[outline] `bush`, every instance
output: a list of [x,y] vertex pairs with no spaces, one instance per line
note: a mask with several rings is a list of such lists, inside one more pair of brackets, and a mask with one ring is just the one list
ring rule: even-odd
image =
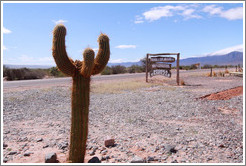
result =
[[126,73],[127,71],[125,66],[119,65],[115,65],[117,66],[113,66],[111,67],[112,71],[112,74],[117,74]]
[[140,73],[146,71],[144,70],[146,69],[141,66],[137,65],[133,65],[129,67],[128,66],[127,71],[130,73]]
[[8,68],[7,68],[4,64],[3,67],[3,77],[6,77],[7,75],[7,71],[10,69]]
[[[146,57],[140,60],[141,62],[141,66],[143,71],[146,71]],[[151,69],[151,63],[149,60],[148,67],[148,71],[152,70]]]
[[47,73],[43,70],[39,69],[29,69],[25,68],[15,69],[10,69],[5,67],[4,70],[4,76],[7,77],[7,80],[17,80],[34,79],[40,79],[44,77]]
[[50,76],[59,77],[65,77],[66,75],[61,72],[57,67],[53,67],[49,69],[49,74]]
[[212,73],[213,77],[217,77],[217,73],[213,71]]
[[108,75],[112,74],[112,68],[108,66],[107,65],[101,73],[101,75]]
[[202,68],[205,69],[209,69],[213,66],[211,65],[205,64]]
[[223,77],[225,76],[225,73],[220,71],[218,72],[218,76]]
[[182,78],[180,82],[181,84],[182,85],[186,85],[183,79]]

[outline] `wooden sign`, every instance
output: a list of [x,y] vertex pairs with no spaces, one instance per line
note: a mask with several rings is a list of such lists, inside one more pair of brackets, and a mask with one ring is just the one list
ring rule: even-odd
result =
[[171,78],[171,71],[166,69],[156,69],[151,71],[150,72],[150,77],[152,77],[156,75],[161,75]]
[[151,57],[151,61],[154,62],[174,62],[175,60],[175,58],[171,57]]
[[148,82],[148,77],[150,73],[150,77],[154,76],[155,75],[163,75],[170,78],[171,76],[171,64],[161,63],[159,62],[169,62],[167,63],[175,62],[175,58],[173,57],[169,57],[169,55],[175,55],[177,56],[176,61],[176,72],[177,70],[176,79],[177,85],[179,85],[179,65],[180,53],[164,53],[152,54],[148,53],[146,56],[146,82]]
[[155,63],[153,64],[152,65],[152,69],[166,69],[171,70],[171,64],[159,63]]

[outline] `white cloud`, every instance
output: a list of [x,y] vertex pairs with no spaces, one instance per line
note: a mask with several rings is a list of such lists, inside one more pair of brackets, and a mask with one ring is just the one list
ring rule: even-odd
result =
[[216,55],[222,55],[227,54],[231,52],[236,51],[243,52],[243,44],[239,45],[238,45],[230,47],[220,50],[217,51],[212,53],[208,54],[209,56]]
[[7,50],[7,49],[3,44],[3,50]]
[[194,15],[195,9],[187,9],[183,11],[181,15],[183,16],[185,20],[193,18],[197,18],[198,19],[203,18],[199,15],[195,14]]
[[133,60],[119,59],[114,59],[109,61],[109,63],[118,63],[131,62],[138,62],[142,59],[140,58]]
[[144,18],[149,21],[154,21],[159,19],[163,17],[170,17],[174,15],[174,11],[178,11],[182,10],[181,11],[185,9],[185,7],[183,6],[176,6],[166,5],[168,6],[163,6],[151,8],[149,11],[143,13]]
[[135,24],[139,24],[145,22],[142,20],[135,20],[134,22]]
[[143,17],[142,19],[137,19],[142,17],[138,16],[136,16],[136,20],[135,23],[141,23],[143,22],[143,18],[146,20],[150,22],[158,20],[164,17],[171,17],[179,15],[184,17],[184,21],[185,20],[193,18],[199,19],[202,18],[201,16],[197,14],[196,8],[200,7],[198,6],[200,5],[189,4],[191,5],[182,5],[174,6],[170,5],[155,7],[143,13]]
[[220,16],[225,18],[229,20],[243,19],[243,7],[239,7],[237,8],[233,8],[228,10],[221,13]]
[[135,21],[134,22],[135,24],[139,24],[144,22],[143,19],[143,17],[137,15]]
[[242,19],[243,17],[243,7],[232,8],[227,10],[223,10],[223,8],[221,7],[219,7],[215,5],[207,5],[209,6],[205,6],[202,11],[205,12],[209,13],[211,15],[216,15],[220,17],[225,18],[229,20],[233,20]]
[[93,48],[93,52],[94,50],[95,52],[99,50],[99,48]]
[[109,63],[121,63],[125,61],[122,59],[113,59],[115,60],[110,60]]
[[114,48],[125,49],[132,48],[136,48],[136,45],[119,45]]
[[229,20],[243,19],[243,7],[232,8],[224,11],[223,7],[214,4],[212,5],[208,5],[204,7],[201,7],[201,5],[193,4],[179,4],[181,5],[174,6],[170,5],[154,7],[144,12],[143,12],[141,16],[137,15],[134,22],[136,24],[142,23],[146,21],[152,22],[160,19],[166,17],[182,16],[184,20],[193,19],[199,19],[203,18],[204,16],[202,17],[202,13],[208,13],[209,15],[213,15],[228,19]]
[[[22,55],[17,58],[8,62],[8,63],[22,65],[54,65],[55,63],[54,64],[54,59],[51,57],[38,57],[40,58],[30,56],[28,55]],[[6,59],[7,61],[10,59]]]
[[56,24],[65,24],[63,23],[67,22],[67,20],[63,20],[61,19],[56,21],[54,20],[52,21]]
[[215,5],[207,5],[209,6],[205,6],[202,11],[205,12],[209,13],[211,15],[220,14],[222,11],[222,7],[218,7]]
[[9,34],[13,32],[11,31],[10,30],[5,28],[4,26],[2,30],[3,32],[3,34]]

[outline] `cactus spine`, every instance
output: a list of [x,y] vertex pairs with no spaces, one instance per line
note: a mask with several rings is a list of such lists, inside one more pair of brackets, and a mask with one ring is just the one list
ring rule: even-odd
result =
[[64,25],[58,25],[54,28],[53,35],[53,42],[52,51],[53,57],[60,71],[69,76],[71,76],[73,81],[72,86],[72,104],[71,121],[70,144],[69,154],[68,161],[74,163],[83,163],[86,149],[86,143],[88,132],[88,122],[89,108],[90,86],[90,76],[100,73],[104,69],[108,62],[110,55],[109,39],[107,35],[101,34],[98,38],[99,48],[98,53],[95,59],[94,58],[95,54],[93,50],[89,48],[85,49],[83,55],[84,61],[75,60],[75,62],[70,58],[68,56],[66,52],[65,43],[66,29]]

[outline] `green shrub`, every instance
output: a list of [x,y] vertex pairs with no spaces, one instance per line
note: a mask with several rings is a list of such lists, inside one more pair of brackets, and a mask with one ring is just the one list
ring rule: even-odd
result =
[[49,69],[49,74],[50,76],[59,77],[65,77],[65,73],[64,75],[57,67],[53,67]]
[[47,73],[44,70],[40,69],[29,69],[25,68],[15,69],[10,69],[5,67],[4,76],[7,77],[7,80],[18,80],[35,79],[40,79],[44,77]]
[[144,70],[146,69],[141,66],[137,65],[133,65],[129,67],[128,66],[127,71],[130,73],[140,73],[146,71]]
[[108,75],[112,74],[112,68],[108,66],[107,65],[101,73],[101,75]]
[[120,74],[128,72],[127,71],[125,66],[120,65],[116,65],[111,67],[112,71],[112,74]]

